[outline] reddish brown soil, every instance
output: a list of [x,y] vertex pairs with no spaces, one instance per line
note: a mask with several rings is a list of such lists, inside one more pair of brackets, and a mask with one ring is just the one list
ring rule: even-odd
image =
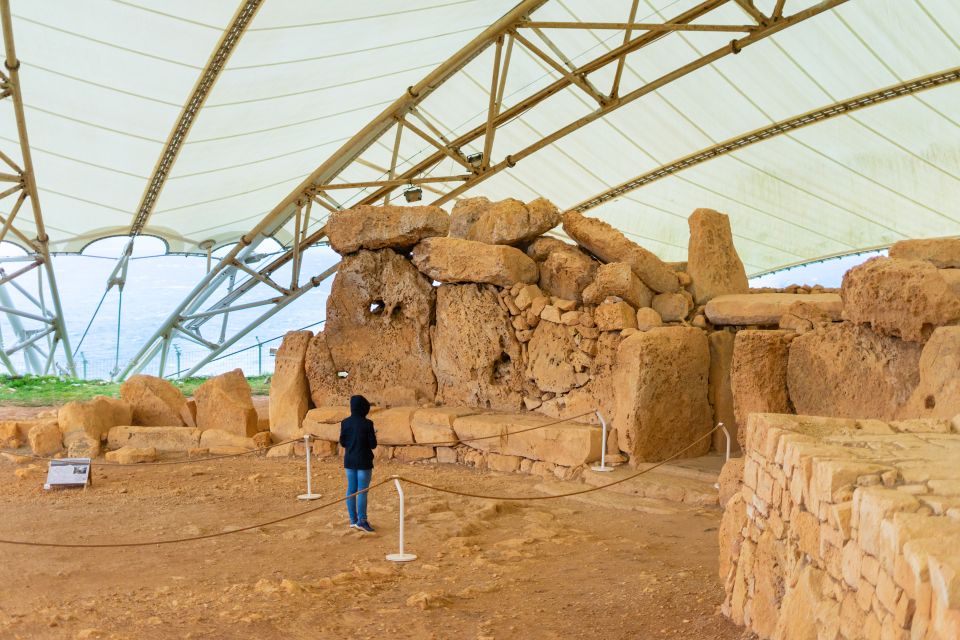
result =
[[[723,593],[716,575],[718,510],[698,510],[600,491],[580,499],[566,498],[521,503],[467,499],[407,485],[407,550],[420,557],[406,566],[385,562],[384,554],[397,551],[397,493],[390,484],[372,491],[370,516],[379,533],[371,535],[349,530],[342,504],[276,525],[197,542],[126,549],[57,549],[0,545],[0,638],[578,638],[637,639],[646,638],[739,639],[747,636],[716,612]],[[168,467],[109,467],[96,469],[92,489],[44,492],[44,469],[0,459],[0,539],[91,543],[167,539],[224,531],[316,507],[294,499],[304,488],[304,461],[252,457]],[[437,485],[496,495],[540,495],[537,477],[486,474],[462,467],[382,463],[375,471],[374,482],[396,472]],[[315,463],[314,488],[330,500],[343,492],[341,470],[335,460]],[[565,483],[568,491],[585,487],[578,483]]]

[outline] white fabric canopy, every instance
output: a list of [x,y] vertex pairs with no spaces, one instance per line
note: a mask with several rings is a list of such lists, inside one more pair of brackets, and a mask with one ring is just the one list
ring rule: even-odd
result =
[[[201,253],[200,242],[231,243],[244,234],[330,155],[406,90],[514,6],[514,0],[412,0],[329,2],[265,0],[199,114],[143,233],[163,237],[171,251]],[[845,115],[767,140],[657,181],[587,212],[613,224],[667,261],[686,259],[687,217],[695,207],[709,207],[730,213],[737,245],[749,273],[915,237],[957,234],[960,216],[960,86],[953,84]],[[235,1],[135,0],[13,0],[14,27],[29,133],[44,216],[54,251],[79,251],[96,238],[127,234],[145,187],[182,106],[238,5]],[[543,195],[565,209],[636,176],[718,142],[831,103],[960,64],[960,4],[951,0],[853,0],[686,76],[574,132],[464,194],[527,199]],[[490,47],[423,102],[422,113],[452,137],[485,122],[493,51]],[[732,33],[672,33],[632,56],[624,72],[622,94],[730,41]],[[568,89],[496,132],[495,160],[597,109],[585,91]],[[537,21],[625,22],[630,1],[550,0],[532,16]],[[561,76],[516,44],[506,81],[505,108]],[[622,31],[552,29],[544,32],[576,64],[621,44]],[[387,134],[337,179],[351,182],[383,177],[368,165],[389,166],[394,135]],[[697,4],[692,0],[640,0],[637,22],[661,22]],[[17,137],[9,101],[0,102],[0,147],[14,156]],[[409,133],[402,138],[400,170],[435,150]],[[704,20],[711,23],[750,24],[747,14],[731,1]],[[345,206],[360,198],[361,191],[330,191]],[[613,76],[612,67],[590,78],[605,92]],[[787,15],[814,3],[809,0],[786,0]],[[462,173],[451,159],[433,173]],[[767,14],[775,0],[755,2]],[[290,223],[276,237],[288,243]]]

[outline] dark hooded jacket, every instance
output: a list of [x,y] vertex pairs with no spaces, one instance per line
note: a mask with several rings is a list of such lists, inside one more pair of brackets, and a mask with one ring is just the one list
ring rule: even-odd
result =
[[339,443],[344,449],[344,467],[350,469],[368,470],[373,468],[373,451],[377,446],[376,435],[372,421],[366,417],[370,408],[369,402],[362,395],[355,395],[350,398],[351,415],[341,423]]

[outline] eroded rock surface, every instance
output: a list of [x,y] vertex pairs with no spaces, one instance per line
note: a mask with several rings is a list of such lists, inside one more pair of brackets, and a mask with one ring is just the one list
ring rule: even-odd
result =
[[597,262],[579,250],[573,248],[569,250],[552,251],[544,261],[539,264],[539,287],[549,295],[577,302],[582,301],[582,292],[592,283],[598,266]]
[[437,321],[433,331],[433,369],[436,375],[438,403],[505,410],[519,410],[522,402],[525,364],[520,343],[515,336],[509,313],[499,304],[497,290],[491,286],[473,285],[449,285],[438,288],[436,309]]
[[96,396],[92,399],[87,401],[72,401],[65,404],[58,410],[57,419],[61,432],[65,435],[77,431],[82,431],[92,437],[99,439],[106,435],[110,428],[120,425],[129,425],[132,421],[132,411],[129,403],[123,400],[104,396]]
[[960,237],[944,237],[946,238],[914,239],[903,240],[893,244],[890,248],[889,253],[890,258],[906,260],[921,260],[929,262],[939,268],[960,268]]
[[901,414],[906,417],[952,418],[960,413],[960,327],[942,327],[935,330],[923,348],[919,364],[919,383]]
[[694,211],[688,219],[690,231],[686,272],[692,280],[690,289],[697,304],[702,304],[719,295],[746,293],[749,287],[744,267],[737,253],[728,216],[710,209],[701,209]]
[[850,270],[845,274],[841,291],[844,308],[844,318],[852,322],[868,324],[880,333],[913,342],[924,342],[935,327],[960,322],[960,300],[951,289],[936,267],[926,261],[912,260],[901,260],[879,257],[870,260]]
[[208,379],[196,389],[194,395],[197,405],[197,426],[199,430],[217,429],[245,437],[251,437],[260,431],[258,415],[253,403],[251,389],[241,369],[234,370]]
[[653,296],[652,292],[633,272],[629,264],[621,262],[598,266],[593,281],[583,290],[582,297],[583,302],[587,304],[601,304],[608,296],[616,296],[638,309],[646,307],[650,307]]
[[859,418],[896,419],[919,381],[919,365],[921,345],[878,334],[868,327],[842,323],[833,323],[796,337],[790,345],[788,369],[788,383],[791,402],[798,414]]
[[575,387],[584,385],[589,378],[582,367],[578,367],[575,358],[579,356],[589,360],[577,347],[574,328],[549,322],[541,322],[534,331],[533,335],[528,344],[528,357],[526,365],[526,374],[541,391],[564,393]]
[[431,365],[430,326],[433,320],[435,292],[429,281],[420,274],[409,261],[389,249],[378,251],[361,251],[343,259],[328,296],[325,328],[312,339],[307,351],[305,368],[313,401],[316,406],[346,404],[352,394],[364,394],[372,403],[378,403],[384,391],[398,386],[409,389],[424,400],[433,399],[437,387]]
[[465,239],[469,231],[472,226],[492,203],[489,199],[483,196],[459,199],[454,205],[450,215],[449,237]]
[[450,218],[442,208],[434,206],[382,206],[361,205],[352,208],[333,212],[326,222],[326,231],[332,248],[342,255],[355,252],[360,249],[409,248],[428,237],[447,235],[450,225]]
[[[743,330],[738,332],[735,337],[731,362],[730,383],[737,425],[745,425],[750,413],[792,413],[788,387],[788,365],[790,344],[795,336],[790,331]],[[743,446],[743,431],[738,429],[738,443]]]
[[525,204],[516,199],[508,199],[492,203],[485,207],[477,219],[470,227],[466,235],[466,239],[492,244],[514,245],[530,241],[560,224],[560,215],[555,205],[542,197]]
[[448,283],[462,283],[467,282],[492,284],[503,287],[510,287],[518,283],[536,283],[539,276],[537,264],[520,250],[509,246],[488,244],[480,242],[447,237],[426,239],[415,247],[413,253],[413,263],[424,274],[433,280]]
[[657,292],[673,292],[679,290],[679,281],[675,272],[665,263],[652,253],[628,239],[620,232],[601,220],[584,216],[579,213],[570,211],[563,214],[563,227],[566,233],[579,244],[605,262],[624,262],[629,264],[636,275],[651,289]]
[[817,308],[832,320],[840,320],[843,306],[843,302],[839,294],[831,293],[809,294],[775,293],[755,293],[717,296],[705,305],[705,315],[713,325],[755,325],[778,326],[783,315],[789,312],[793,304],[799,301]]
[[[727,331],[717,331],[709,334],[710,366],[708,397],[713,411],[714,423],[723,422],[732,438],[731,449],[735,451],[738,447],[738,426],[734,409],[734,400],[731,381],[731,374],[735,337],[734,333]],[[726,446],[726,440],[723,432],[717,431],[713,437],[714,448],[718,451],[724,451]]]

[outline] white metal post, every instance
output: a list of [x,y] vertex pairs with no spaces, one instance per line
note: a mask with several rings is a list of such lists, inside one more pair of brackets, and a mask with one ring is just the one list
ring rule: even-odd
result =
[[311,458],[311,447],[310,443],[311,439],[311,434],[305,434],[304,439],[306,455],[306,470],[307,492],[304,494],[298,495],[298,500],[314,500],[322,497],[321,494],[316,494],[312,492],[312,481]]
[[729,461],[731,454],[731,437],[729,432],[721,421],[718,425],[724,433],[726,440],[726,444],[725,461]]
[[601,461],[601,465],[591,467],[591,470],[598,472],[608,472],[613,471],[613,467],[607,467],[605,464],[605,453],[607,446],[607,424],[599,410],[595,412],[602,425],[602,440]]
[[400,500],[399,515],[399,553],[386,555],[385,557],[388,561],[399,562],[408,562],[416,559],[418,557],[414,554],[405,553],[404,546],[404,522],[405,502],[403,490],[399,479],[395,478],[395,485],[399,495]]

